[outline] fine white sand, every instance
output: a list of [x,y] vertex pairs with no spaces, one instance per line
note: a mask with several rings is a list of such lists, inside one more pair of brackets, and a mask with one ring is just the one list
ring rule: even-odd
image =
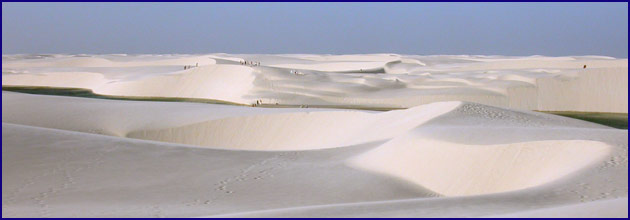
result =
[[[210,54],[202,55],[3,55],[2,86],[39,86],[85,88],[104,95],[196,98],[221,100],[250,105],[260,101],[267,104],[346,106],[393,108],[406,108],[439,101],[466,101],[517,109],[552,111],[611,112],[627,113],[628,60],[597,56],[559,57],[532,56],[528,57],[481,56],[417,56],[390,54],[346,55],[247,55]],[[184,70],[184,66],[200,66]]]
[[[266,104],[279,104],[375,107],[409,107],[401,110],[376,111],[327,108],[272,108],[181,102],[129,101],[28,94],[2,91],[2,217],[628,217],[628,131],[569,118],[531,111],[548,110],[627,112],[627,60],[592,56],[582,57],[422,56],[387,54],[355,55],[243,55],[213,54],[208,55],[3,55],[3,86],[11,85],[86,88],[100,94],[123,96],[200,98],[252,104],[259,100]],[[260,66],[239,64],[245,60],[260,62]]]

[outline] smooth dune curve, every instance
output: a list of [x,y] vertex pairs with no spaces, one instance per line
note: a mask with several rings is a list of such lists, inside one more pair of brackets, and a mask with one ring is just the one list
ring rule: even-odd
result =
[[444,196],[466,196],[504,192],[532,187],[554,181],[590,165],[605,158],[610,152],[611,147],[604,143],[593,141],[572,140],[566,141],[542,141],[483,146],[458,144],[418,138],[412,135],[407,135],[393,140],[373,150],[358,156],[349,162],[352,166],[396,177],[413,182]]
[[108,95],[127,96],[154,97],[168,97],[195,98],[214,99],[242,103],[246,103],[250,101],[242,98],[252,87],[252,82],[255,77],[252,73],[253,68],[235,65],[211,65],[191,69],[179,74],[157,76],[134,81],[125,81],[109,83],[94,89],[95,93]]
[[226,118],[183,126],[156,130],[141,130],[131,132],[125,136],[133,138],[212,147],[253,150],[301,150],[331,148],[359,144],[388,139],[430,120],[459,106],[461,102],[448,102],[444,103],[436,103],[405,110],[394,111],[382,113],[351,111],[328,111],[272,114]]

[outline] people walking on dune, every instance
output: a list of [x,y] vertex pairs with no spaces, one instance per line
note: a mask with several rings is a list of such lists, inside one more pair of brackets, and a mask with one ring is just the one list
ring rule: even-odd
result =
[[244,61],[240,61],[238,62],[242,65],[253,66],[260,66],[260,62],[252,61],[242,60]]

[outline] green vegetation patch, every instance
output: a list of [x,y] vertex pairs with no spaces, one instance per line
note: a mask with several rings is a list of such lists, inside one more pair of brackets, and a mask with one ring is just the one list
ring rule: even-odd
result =
[[604,125],[615,128],[622,129],[628,129],[628,113],[603,113],[581,112],[543,112],[577,119],[591,122]]
[[90,89],[76,88],[43,87],[33,86],[3,86],[1,90],[5,91],[18,92],[23,93],[44,95],[67,96],[89,98],[117,100],[140,101],[151,101],[174,102],[193,102],[198,103],[221,104],[244,106],[246,105],[227,101],[208,99],[189,98],[169,97],[151,97],[129,96],[115,96],[95,94]]

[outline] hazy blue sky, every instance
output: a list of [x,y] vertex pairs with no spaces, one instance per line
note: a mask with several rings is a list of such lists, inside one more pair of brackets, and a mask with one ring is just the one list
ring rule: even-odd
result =
[[447,54],[522,55],[604,55],[627,58],[628,52],[628,3],[623,3],[2,3],[2,54],[25,53],[211,53],[215,52],[236,53],[329,53],[334,54],[357,53]]

